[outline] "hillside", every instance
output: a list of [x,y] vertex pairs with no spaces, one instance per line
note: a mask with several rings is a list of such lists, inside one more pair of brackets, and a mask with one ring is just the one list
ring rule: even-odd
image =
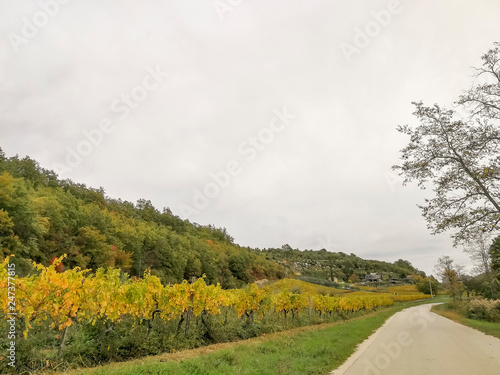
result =
[[[403,280],[409,275],[420,275],[425,277],[425,273],[412,266],[410,262],[400,259],[393,263],[375,260],[366,260],[359,257],[354,254],[348,254],[341,252],[330,252],[324,249],[318,250],[304,250],[292,249],[289,245],[285,245],[278,249],[276,248],[265,249],[258,252],[265,255],[267,259],[277,262],[285,267],[287,274],[295,275],[306,281],[315,282],[321,282],[321,280],[340,281],[349,281],[356,282],[363,281],[366,274],[375,273],[382,276],[382,281],[387,281],[392,278]],[[327,283],[325,285],[333,286]]]
[[239,246],[224,228],[218,228],[212,225],[201,225],[184,220],[173,214],[168,207],[160,211],[148,200],[140,199],[136,204],[107,196],[103,188],[96,189],[68,180],[61,180],[54,172],[41,168],[37,162],[29,158],[7,157],[0,148],[0,259],[11,254],[15,255],[20,277],[31,271],[30,260],[47,265],[56,257],[68,254],[63,266],[69,268],[78,267],[95,270],[101,267],[115,266],[132,276],[141,277],[147,268],[165,284],[176,283],[205,275],[209,283],[219,283],[225,288],[236,288],[260,279],[274,280],[297,275],[308,276],[316,282],[321,282],[333,277],[347,281],[355,274],[361,279],[365,273],[374,272],[381,273],[388,277],[400,277],[418,272],[408,262],[401,260],[394,263],[364,260],[354,255],[309,250],[305,251],[293,250],[286,244],[280,249],[266,249],[262,250]]
[[68,254],[63,266],[71,268],[76,266],[95,270],[100,267],[114,266],[119,267],[132,276],[142,276],[147,267],[166,284],[179,282],[206,274],[208,283],[219,283],[226,288],[234,288],[261,278],[274,279],[283,277],[284,267],[273,261],[266,260],[265,256],[238,246],[224,228],[217,228],[211,225],[201,226],[179,218],[166,207],[161,213],[147,200],[141,199],[136,204],[108,197],[102,188],[96,189],[68,180],[59,180],[54,172],[41,168],[37,162],[29,158],[6,157],[0,148],[0,258],[14,253],[20,276],[27,274],[30,269],[29,259],[47,265],[53,258]]

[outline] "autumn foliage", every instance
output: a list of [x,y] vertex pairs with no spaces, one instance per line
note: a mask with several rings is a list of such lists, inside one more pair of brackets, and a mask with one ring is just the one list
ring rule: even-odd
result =
[[[78,322],[95,324],[98,319],[112,323],[121,321],[125,317],[131,317],[141,321],[153,321],[156,317],[166,321],[178,318],[182,321],[202,315],[216,315],[221,313],[221,308],[226,307],[234,308],[239,316],[261,317],[269,310],[282,314],[285,319],[290,315],[295,317],[308,308],[321,314],[332,313],[350,313],[362,310],[371,310],[378,307],[391,305],[396,301],[408,301],[427,297],[417,293],[398,296],[385,293],[352,293],[341,296],[309,295],[297,293],[284,289],[277,293],[258,288],[255,284],[250,284],[244,289],[223,290],[219,284],[207,285],[204,278],[199,278],[193,283],[184,282],[171,285],[162,285],[159,278],[146,271],[143,278],[127,278],[118,268],[98,269],[94,275],[90,270],[83,270],[78,267],[64,271],[62,266],[63,256],[52,261],[48,267],[33,262],[33,266],[38,272],[34,275],[16,280],[16,312],[26,323],[24,333],[25,338],[34,326],[41,325],[48,320],[53,329],[62,330]],[[7,295],[7,266],[10,258],[5,258],[0,269],[1,307],[4,314],[8,312]]]

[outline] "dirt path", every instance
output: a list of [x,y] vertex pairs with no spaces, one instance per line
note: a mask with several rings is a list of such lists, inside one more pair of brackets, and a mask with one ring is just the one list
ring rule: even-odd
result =
[[381,328],[362,344],[358,350],[338,369],[330,373],[334,375],[474,375],[500,375],[500,340],[430,312],[431,305],[423,305],[406,309],[394,315]]

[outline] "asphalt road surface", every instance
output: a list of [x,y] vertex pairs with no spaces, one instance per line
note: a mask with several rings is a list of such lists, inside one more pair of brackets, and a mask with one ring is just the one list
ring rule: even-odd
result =
[[406,309],[394,315],[375,333],[360,346],[356,352],[338,369],[333,371],[331,375],[468,375],[500,375],[500,340],[430,312],[431,305],[423,305]]

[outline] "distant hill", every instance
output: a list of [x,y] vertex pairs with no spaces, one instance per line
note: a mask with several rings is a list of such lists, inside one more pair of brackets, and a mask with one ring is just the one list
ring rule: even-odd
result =
[[[288,276],[293,275],[299,277],[305,281],[314,282],[325,280],[344,282],[362,282],[367,274],[374,273],[381,276],[383,281],[388,281],[391,279],[405,280],[409,275],[420,275],[425,277],[425,273],[412,266],[410,262],[402,259],[397,260],[393,263],[375,260],[366,260],[359,257],[354,254],[348,254],[341,252],[330,252],[324,249],[320,250],[303,250],[293,249],[288,245],[284,245],[280,248],[265,249],[259,252],[265,255],[267,259],[277,262],[285,267]],[[324,285],[331,286],[330,284],[324,283]]]
[[201,225],[179,218],[168,207],[160,211],[147,200],[142,198],[135,203],[107,197],[103,188],[96,189],[66,179],[62,180],[52,171],[41,168],[37,162],[31,158],[7,157],[0,148],[0,259],[14,254],[19,276],[24,276],[31,272],[30,260],[47,265],[56,257],[66,253],[68,257],[63,261],[64,267],[79,267],[95,270],[101,267],[116,266],[132,276],[141,277],[147,268],[164,283],[176,283],[205,275],[209,283],[220,283],[225,288],[235,288],[254,281],[264,279],[274,280],[299,274],[325,282],[333,276],[346,281],[350,278],[363,277],[365,273],[378,272],[387,277],[400,277],[418,272],[408,262],[401,260],[394,263],[364,260],[352,254],[294,250],[285,244],[281,249],[266,249],[262,250],[239,246],[225,229],[210,225]]

